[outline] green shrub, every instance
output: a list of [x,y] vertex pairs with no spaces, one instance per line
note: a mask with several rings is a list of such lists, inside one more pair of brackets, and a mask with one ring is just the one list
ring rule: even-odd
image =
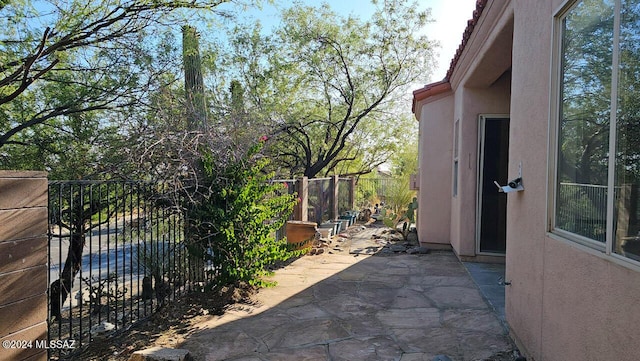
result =
[[259,153],[267,138],[263,138],[238,159],[226,161],[224,166],[218,166],[210,153],[204,152],[199,165],[201,173],[196,184],[191,186],[189,192],[189,201],[186,208],[186,236],[190,252],[202,258],[207,264],[212,265],[209,270],[212,289],[231,284],[242,283],[258,286],[268,285],[261,277],[269,274],[268,267],[278,261],[284,261],[298,254],[287,249],[286,239],[276,240],[275,232],[283,226],[297,201],[295,195],[287,194],[285,186],[268,181],[274,175],[263,172],[269,161]]

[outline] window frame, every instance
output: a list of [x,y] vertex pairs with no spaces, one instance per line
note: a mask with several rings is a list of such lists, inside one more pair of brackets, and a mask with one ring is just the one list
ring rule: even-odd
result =
[[552,34],[550,107],[551,105],[548,140],[549,150],[547,197],[547,233],[549,237],[575,245],[592,254],[603,257],[616,263],[640,271],[640,262],[617,253],[613,252],[614,234],[614,219],[615,209],[614,198],[616,157],[617,131],[617,108],[619,71],[621,0],[614,0],[613,44],[610,104],[610,116],[608,146],[607,201],[606,206],[606,238],[604,243],[556,227],[557,211],[557,191],[558,177],[559,130],[561,118],[561,89],[563,76],[562,72],[564,20],[569,13],[584,0],[568,0],[554,13]]
[[458,195],[459,181],[459,151],[460,123],[460,119],[458,118],[454,121],[453,150],[452,178],[452,197],[456,199]]

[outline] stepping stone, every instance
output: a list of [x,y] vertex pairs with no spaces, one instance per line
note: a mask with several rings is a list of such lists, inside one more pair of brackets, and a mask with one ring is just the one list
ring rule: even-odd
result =
[[415,247],[407,249],[406,253],[407,252],[409,254],[426,254],[430,253],[430,249],[420,246],[422,247]]
[[432,361],[453,361],[448,356],[444,355],[436,355]]
[[153,347],[151,348],[134,352],[130,357],[128,361],[192,361],[193,359],[189,353],[189,351],[185,349],[176,349],[160,347]]
[[406,247],[404,245],[400,245],[394,244],[389,247],[392,252],[397,253],[404,252],[406,251]]

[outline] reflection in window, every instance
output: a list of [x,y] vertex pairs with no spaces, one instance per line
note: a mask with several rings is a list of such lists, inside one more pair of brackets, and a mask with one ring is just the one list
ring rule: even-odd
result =
[[581,2],[569,12],[563,21],[561,99],[558,162],[558,194],[556,227],[601,242],[606,242],[606,222],[609,133],[611,106],[611,73],[613,38],[613,1],[599,0]]
[[616,197],[615,208],[615,234],[613,251],[626,256],[640,261],[640,233],[638,198],[638,189],[640,177],[640,11],[640,4],[636,1],[627,0],[622,2],[619,55],[619,79],[617,97],[616,132],[616,165],[615,188]]
[[[640,173],[640,3],[636,0],[584,0],[577,3],[562,18],[560,98],[558,133],[555,228],[581,236],[575,239],[604,244],[609,240],[612,252],[640,262],[640,209],[638,200]],[[614,29],[615,20],[619,19],[620,29]],[[616,1],[621,13],[615,14]],[[614,147],[609,144],[611,131],[612,138]],[[607,226],[607,219],[611,220],[612,228]],[[610,185],[610,173],[615,181]]]

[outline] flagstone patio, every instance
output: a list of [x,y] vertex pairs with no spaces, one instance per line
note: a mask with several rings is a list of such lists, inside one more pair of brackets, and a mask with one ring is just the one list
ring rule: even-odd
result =
[[[189,350],[196,360],[279,360],[402,360],[483,360],[501,352],[510,352],[514,347],[501,320],[503,308],[490,303],[465,267],[451,251],[434,251],[428,254],[366,254],[349,252],[349,245],[353,242],[362,247],[362,241],[379,231],[374,228],[367,228],[341,244],[318,256],[304,256],[276,272],[272,279],[279,285],[258,291],[253,305],[238,305],[227,312],[196,325],[179,347]],[[482,275],[487,283],[501,272],[499,265],[484,269],[471,266],[471,270]]]

